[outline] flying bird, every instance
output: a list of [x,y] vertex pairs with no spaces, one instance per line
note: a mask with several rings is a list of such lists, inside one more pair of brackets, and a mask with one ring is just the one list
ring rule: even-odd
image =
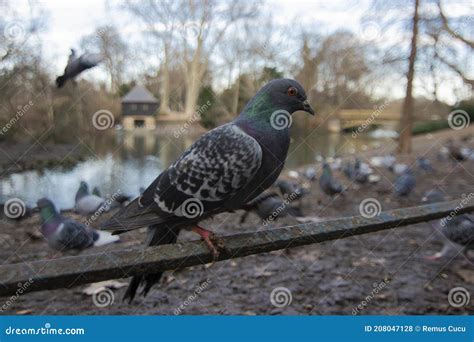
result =
[[[147,245],[167,244],[175,243],[180,229],[190,229],[200,235],[214,255],[218,256],[218,249],[214,244],[219,242],[213,233],[199,226],[199,222],[220,212],[237,210],[260,194],[275,182],[283,168],[290,142],[289,130],[291,114],[300,110],[315,115],[299,82],[289,79],[277,79],[266,84],[249,102],[235,119],[206,133],[195,142],[169,167],[160,174],[141,196],[122,209],[103,225],[103,229],[111,230],[119,233],[148,226]],[[160,280],[162,272],[133,277],[124,297],[133,300],[140,283],[144,282],[143,295],[146,295],[154,283]]]
[[40,212],[42,223],[41,232],[47,241],[50,247],[57,250],[81,250],[95,246],[100,246],[119,241],[119,237],[113,235],[108,232],[95,230],[81,223],[71,219],[66,218],[59,214],[54,205],[48,198],[43,198],[37,201],[37,206]]
[[[437,221],[430,221],[430,224],[435,231],[439,231],[449,240],[462,247],[462,249],[466,254],[468,250],[474,249],[474,215],[468,214],[464,214],[452,217],[450,216]],[[431,190],[426,192],[422,199],[422,202],[429,203],[443,202],[445,199],[444,195],[439,191],[435,190]],[[426,258],[430,260],[435,260],[445,256],[454,247],[448,241],[444,240],[442,250]]]
[[103,59],[102,55],[94,53],[85,53],[78,57],[77,57],[74,49],[71,49],[71,52],[68,58],[68,61],[64,71],[63,75],[56,78],[56,82],[57,88],[62,88],[68,79],[73,80],[81,73],[86,70],[94,67],[98,65]]
[[331,169],[329,165],[330,164],[324,163],[323,166],[323,170],[322,174],[320,178],[319,184],[324,193],[330,196],[332,196],[336,194],[342,194],[345,190],[345,189],[337,180],[333,178]]
[[416,186],[416,180],[414,175],[410,168],[406,168],[401,175],[398,176],[395,181],[394,185],[395,193],[399,196],[401,197],[408,196]]

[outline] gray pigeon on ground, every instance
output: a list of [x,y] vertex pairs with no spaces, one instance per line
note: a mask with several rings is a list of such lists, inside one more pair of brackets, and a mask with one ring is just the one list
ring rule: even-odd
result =
[[345,190],[343,186],[335,179],[333,178],[332,173],[330,166],[326,163],[324,163],[323,166],[323,170],[322,174],[320,178],[319,184],[324,193],[330,196],[332,196],[336,194],[342,194]]
[[[440,220],[434,221],[430,221],[432,228],[440,232],[449,240],[462,247],[465,252],[474,248],[474,215],[470,214],[464,214],[451,217],[449,216]],[[444,195],[439,191],[435,190],[431,190],[426,192],[422,199],[422,202],[429,203],[443,202],[445,199]],[[448,241],[444,240],[442,250],[426,258],[431,260],[438,259],[446,255],[453,247]]]
[[104,205],[105,199],[96,195],[89,193],[89,189],[87,183],[83,181],[81,181],[80,185],[75,197],[75,206],[74,208],[76,212],[82,215],[89,215],[95,213]]
[[296,206],[292,205],[284,200],[275,192],[264,192],[248,203],[241,208],[246,211],[241,218],[241,223],[243,223],[250,212],[254,212],[264,221],[272,221],[280,217],[285,217],[289,215],[296,217],[301,217],[303,216],[300,209]]
[[396,194],[401,197],[408,196],[416,186],[416,180],[414,175],[410,168],[406,168],[404,172],[395,179],[394,188]]
[[430,160],[424,157],[418,157],[417,159],[417,163],[419,167],[419,168],[428,173],[430,173],[434,172],[434,169]]
[[283,179],[279,179],[275,182],[274,186],[277,187],[284,198],[290,200],[290,201],[299,200],[309,193],[310,192],[306,189],[300,186],[296,183]]
[[98,65],[103,59],[102,55],[94,53],[86,53],[78,57],[77,57],[74,49],[71,49],[67,64],[64,71],[63,75],[56,78],[56,84],[58,88],[63,87],[67,80],[71,79],[72,80],[81,73],[86,70],[94,67]]
[[306,179],[310,181],[312,181],[316,180],[317,173],[315,168],[313,167],[308,167],[304,170],[303,174]]
[[[291,114],[296,111],[304,111],[314,114],[301,85],[296,81],[289,79],[277,79],[266,84],[250,101],[235,119],[206,133],[190,146],[172,165],[162,172],[140,197],[114,215],[102,228],[120,233],[148,225],[147,245],[175,243],[180,229],[190,229],[201,236],[215,256],[219,253],[213,242],[218,242],[213,233],[199,226],[199,222],[221,212],[237,210],[260,194],[276,181],[284,165],[290,143],[289,128],[291,121]],[[141,282],[145,283],[143,294],[147,294],[153,284],[160,279],[163,272],[134,276],[124,297],[132,300]]]
[[40,211],[40,215],[42,220],[41,232],[47,241],[50,247],[57,250],[82,250],[94,246],[100,246],[119,241],[119,237],[113,235],[108,232],[100,231],[95,230],[77,221],[61,216],[56,209],[53,203],[48,198],[43,198],[37,201],[37,206]]

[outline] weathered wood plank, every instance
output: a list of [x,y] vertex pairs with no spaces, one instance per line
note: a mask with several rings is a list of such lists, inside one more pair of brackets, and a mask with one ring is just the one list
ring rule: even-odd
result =
[[[68,288],[82,284],[136,275],[151,271],[176,269],[211,262],[213,258],[202,241],[192,241],[146,248],[140,247],[110,251],[106,253],[82,255],[49,260],[34,261],[0,266],[0,296],[14,295],[22,284],[28,283],[26,291],[34,291],[63,288]],[[310,223],[224,237],[222,239],[226,247],[217,260],[223,260],[326,241],[395,228],[442,218],[452,214],[460,214],[474,211],[474,203],[458,200],[453,201],[400,209],[383,212],[373,218],[365,218],[361,216],[349,217],[316,223]]]

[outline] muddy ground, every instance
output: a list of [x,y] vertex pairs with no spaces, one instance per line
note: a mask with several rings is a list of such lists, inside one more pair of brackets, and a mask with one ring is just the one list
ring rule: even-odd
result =
[[[114,302],[105,307],[96,307],[91,296],[81,293],[85,286],[64,290],[45,291],[26,294],[14,299],[2,314],[101,314],[163,315],[184,314],[236,314],[249,315],[272,314],[294,315],[353,314],[474,314],[473,298],[467,306],[456,308],[448,303],[448,293],[453,287],[463,286],[474,298],[474,279],[473,254],[469,259],[455,251],[449,257],[436,261],[428,261],[423,258],[440,250],[443,244],[428,223],[416,225],[313,245],[219,262],[212,265],[203,265],[166,273],[159,286],[155,286],[146,298],[139,297],[132,305],[120,301],[126,287],[114,290]],[[447,131],[415,139],[415,151],[413,155],[400,157],[401,161],[413,163],[415,155],[426,155],[438,171],[434,174],[427,174],[415,167],[417,187],[408,198],[399,199],[390,192],[395,175],[386,170],[377,169],[376,173],[383,177],[379,184],[359,186],[351,183],[338,171],[335,176],[351,188],[345,197],[329,198],[321,192],[317,182],[308,183],[311,193],[300,202],[305,215],[332,218],[359,214],[359,204],[365,198],[375,198],[380,202],[383,210],[418,205],[424,191],[437,187],[449,194],[451,199],[474,192],[474,161],[456,162],[437,160],[436,155],[447,137],[454,136],[459,142],[462,136],[473,135],[472,127],[461,132]],[[17,223],[2,221],[0,227],[0,258],[2,264],[58,257],[60,253],[50,250],[38,234],[39,218],[34,216]],[[262,227],[262,221],[252,213],[244,224],[239,223],[241,212],[222,214],[202,225],[222,235],[253,231]],[[142,242],[145,234],[142,230],[123,235],[122,243],[82,252],[87,253],[106,252],[111,249],[122,249]],[[271,291],[279,287],[287,288],[291,294],[291,302],[282,307],[277,307],[270,301]],[[382,146],[378,150],[360,154],[363,159],[388,152],[388,147]],[[291,218],[277,220],[275,226],[289,225],[297,223]],[[197,238],[193,234],[185,232],[180,237],[184,240]],[[466,143],[474,149],[473,139]],[[8,298],[0,298],[0,303],[7,302]]]

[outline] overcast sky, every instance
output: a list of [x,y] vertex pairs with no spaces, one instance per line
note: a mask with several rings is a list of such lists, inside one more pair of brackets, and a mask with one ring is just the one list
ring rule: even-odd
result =
[[[62,72],[70,47],[78,47],[82,37],[93,33],[96,27],[108,24],[117,27],[127,41],[136,41],[140,30],[124,12],[117,9],[119,1],[107,0],[83,0],[77,1],[55,0],[42,0],[41,3],[48,13],[47,28],[42,35],[44,52],[47,59],[52,61],[51,66],[53,72]],[[279,0],[277,1],[267,1],[268,8],[272,11],[276,22],[280,24],[287,24],[289,20],[297,20],[300,24],[313,27],[322,33],[328,33],[338,29],[344,29],[352,31],[361,38],[373,40],[374,44],[381,44],[388,38],[378,39],[382,33],[376,25],[361,24],[361,18],[371,2],[370,0],[323,1],[307,0]],[[468,0],[444,0],[444,6],[448,14],[473,13],[474,1]],[[441,94],[443,98],[449,102],[454,102],[454,97],[452,93],[453,84],[442,84]],[[384,84],[383,89],[396,97],[403,97],[403,87],[396,85]]]

